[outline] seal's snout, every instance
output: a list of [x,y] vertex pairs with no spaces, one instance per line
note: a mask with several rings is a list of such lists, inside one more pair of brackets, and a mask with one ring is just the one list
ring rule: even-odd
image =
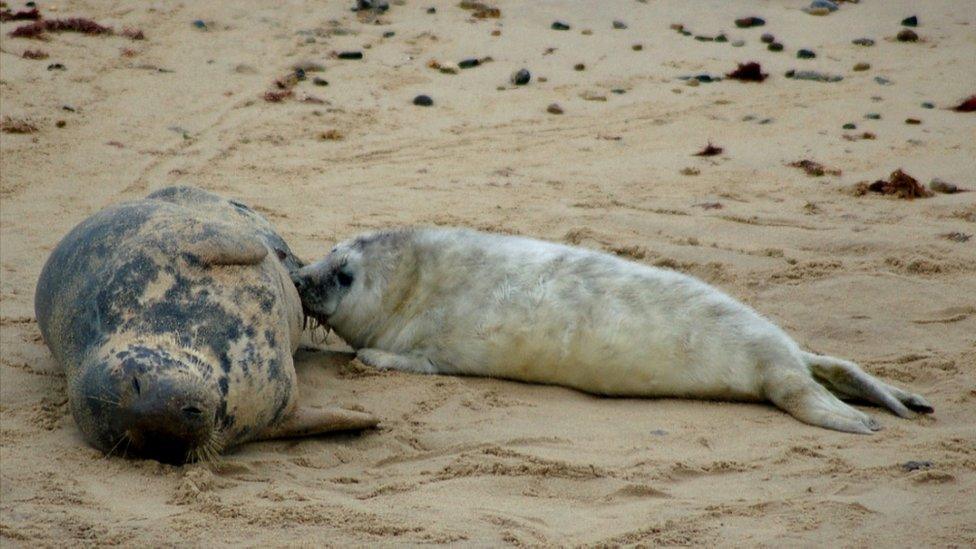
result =
[[169,463],[182,463],[196,458],[196,450],[205,446],[211,441],[215,427],[216,403],[204,386],[199,381],[183,376],[150,375],[132,376],[130,399],[122,398],[119,414],[126,426],[126,434],[131,440],[132,451],[138,455]]

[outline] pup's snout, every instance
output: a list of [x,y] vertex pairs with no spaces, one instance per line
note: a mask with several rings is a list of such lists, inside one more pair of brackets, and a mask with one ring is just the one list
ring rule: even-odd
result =
[[301,295],[306,288],[307,288],[308,284],[308,278],[302,273],[302,269],[290,272],[291,279],[296,288]]

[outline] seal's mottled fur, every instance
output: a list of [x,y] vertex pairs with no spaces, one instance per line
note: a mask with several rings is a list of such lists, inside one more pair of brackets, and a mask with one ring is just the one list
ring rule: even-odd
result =
[[293,432],[325,431],[337,426],[364,426],[375,423],[367,414],[334,415],[319,419],[317,429],[306,413],[295,426],[297,390],[292,355],[298,346],[303,320],[300,301],[288,274],[302,265],[267,221],[245,205],[192,187],[173,187],[154,192],[145,199],[107,208],[78,225],[56,247],[42,271],[35,296],[36,315],[45,341],[67,374],[71,410],[78,425],[91,444],[107,452],[117,449],[172,462],[211,457],[227,446],[270,435],[286,436]]

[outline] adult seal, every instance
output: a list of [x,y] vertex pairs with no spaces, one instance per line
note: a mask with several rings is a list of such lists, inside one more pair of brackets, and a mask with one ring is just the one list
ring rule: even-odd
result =
[[302,265],[269,223],[245,205],[192,187],[172,187],[151,194],[145,199],[109,207],[76,226],[56,247],[42,270],[35,295],[35,312],[44,339],[57,362],[65,369],[71,413],[85,438],[101,451],[125,453],[172,463],[215,458],[222,450],[249,440],[307,435],[376,425],[372,415],[351,410],[300,407],[292,355],[299,343],[303,322],[300,300],[288,274]]
[[646,266],[601,253],[536,240],[457,229],[418,228],[363,235],[337,245],[322,261],[300,269],[294,278],[307,313],[328,326],[355,348],[360,361],[378,368],[430,373],[481,375],[568,386],[591,393],[622,396],[665,396],[739,400],[768,400],[801,421],[826,428],[867,434],[881,428],[874,419],[843,402],[841,398],[864,400],[885,407],[902,417],[934,411],[922,397],[897,389],[869,375],[851,362],[802,351],[787,334],[755,311],[701,281],[673,271]]

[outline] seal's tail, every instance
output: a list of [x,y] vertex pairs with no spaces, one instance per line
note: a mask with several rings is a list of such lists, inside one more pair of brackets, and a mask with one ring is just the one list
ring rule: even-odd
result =
[[860,399],[887,408],[897,415],[904,418],[914,417],[915,412],[926,414],[934,412],[934,408],[920,395],[907,392],[887,384],[865,372],[857,365],[848,361],[828,356],[802,352],[803,358],[815,379],[841,398]]

